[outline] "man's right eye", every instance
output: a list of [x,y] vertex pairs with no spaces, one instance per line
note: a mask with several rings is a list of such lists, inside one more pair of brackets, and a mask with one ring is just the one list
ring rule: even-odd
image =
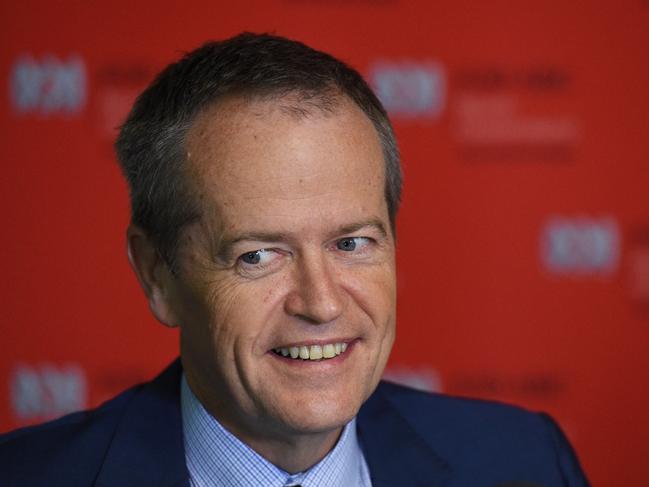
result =
[[279,249],[264,249],[266,248],[243,253],[237,259],[240,266],[246,268],[255,267],[253,268],[263,269],[279,261],[283,256],[285,252],[284,252]]
[[246,253],[240,256],[240,260],[247,264],[254,265],[258,265],[261,261],[261,252],[265,251],[263,249],[251,252]]
[[260,277],[277,269],[282,262],[287,253],[279,249],[259,249],[252,251],[246,252],[240,255],[237,259],[237,267],[241,275],[252,278],[256,277]]

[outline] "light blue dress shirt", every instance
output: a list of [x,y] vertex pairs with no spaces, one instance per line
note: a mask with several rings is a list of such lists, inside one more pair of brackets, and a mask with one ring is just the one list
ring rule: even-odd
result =
[[306,471],[291,475],[269,462],[229,432],[212,416],[208,413],[189,387],[183,374],[181,385],[181,406],[186,462],[192,487],[224,486],[233,487],[285,487],[295,485],[306,487],[371,487],[369,470],[358,441],[355,419],[346,425],[335,447],[318,463]]

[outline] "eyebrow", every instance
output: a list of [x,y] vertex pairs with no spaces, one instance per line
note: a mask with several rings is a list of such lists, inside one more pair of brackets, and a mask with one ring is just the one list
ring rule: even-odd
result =
[[382,221],[376,218],[372,218],[367,220],[347,225],[340,226],[334,233],[336,235],[340,235],[349,233],[353,233],[359,230],[366,228],[372,228],[379,232],[382,237],[387,237],[387,231],[385,226]]
[[[220,259],[226,261],[232,258],[233,247],[238,243],[244,241],[271,242],[288,242],[291,238],[290,234],[283,232],[246,232],[237,235],[231,238],[226,237],[222,239],[217,254]],[[387,231],[385,226],[381,220],[377,218],[371,218],[371,219],[340,226],[332,232],[329,238],[339,235],[342,235],[356,232],[365,228],[374,228],[383,238],[387,238]]]

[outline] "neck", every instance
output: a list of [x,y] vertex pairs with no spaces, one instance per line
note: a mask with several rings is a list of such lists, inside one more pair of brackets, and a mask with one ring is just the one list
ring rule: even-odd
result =
[[305,471],[323,459],[335,446],[343,430],[343,425],[321,431],[297,431],[280,424],[274,424],[266,418],[250,418],[244,417],[241,410],[232,408],[216,399],[211,394],[201,394],[201,387],[195,387],[192,376],[186,368],[185,374],[189,387],[208,413],[212,416],[228,431],[274,465],[291,474]]
[[243,435],[234,434],[240,439],[246,443],[254,450],[274,465],[291,474],[305,471],[322,460],[334,447],[343,429],[339,428],[334,431],[323,433],[304,435],[283,439],[269,438],[260,440],[259,438],[247,438]]

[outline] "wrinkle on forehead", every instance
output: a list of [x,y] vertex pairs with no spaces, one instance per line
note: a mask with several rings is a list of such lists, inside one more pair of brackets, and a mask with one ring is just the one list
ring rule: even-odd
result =
[[[345,99],[341,100],[333,118],[318,114],[309,119],[297,120],[283,111],[283,100],[249,101],[242,99],[230,99],[207,109],[196,121],[188,136],[187,144],[190,170],[198,182],[229,188],[241,186],[253,192],[256,187],[276,186],[278,194],[289,190],[312,193],[317,191],[317,187],[308,187],[322,176],[309,162],[314,152],[320,152],[323,157],[337,161],[337,156],[346,151],[363,153],[357,148],[376,141],[378,170],[369,171],[361,178],[354,168],[333,164],[319,170],[329,172],[338,171],[342,179],[361,186],[373,186],[383,183],[384,173],[383,157],[378,136],[372,123],[354,103]],[[353,123],[364,125],[364,131],[332,131],[329,137],[323,137],[311,144],[305,144],[305,125],[318,122],[324,118],[344,121],[353,118]],[[283,140],[287,146],[278,147],[272,130],[267,130],[267,124],[280,125],[285,128]],[[268,158],[273,160],[274,166],[266,165],[259,152],[269,151]],[[211,193],[214,188],[206,188]],[[281,151],[281,157],[275,155]],[[240,143],[233,144],[234,139]]]
[[283,111],[281,100],[255,102],[233,99],[210,108],[197,119],[187,138],[188,172],[194,194],[203,210],[203,220],[193,230],[204,234],[203,245],[213,256],[220,246],[221,236],[247,232],[278,232],[312,238],[342,224],[347,225],[372,218],[388,220],[384,191],[385,166],[381,144],[373,124],[351,100],[341,100],[335,112],[328,115],[315,114],[307,118],[298,118]]

